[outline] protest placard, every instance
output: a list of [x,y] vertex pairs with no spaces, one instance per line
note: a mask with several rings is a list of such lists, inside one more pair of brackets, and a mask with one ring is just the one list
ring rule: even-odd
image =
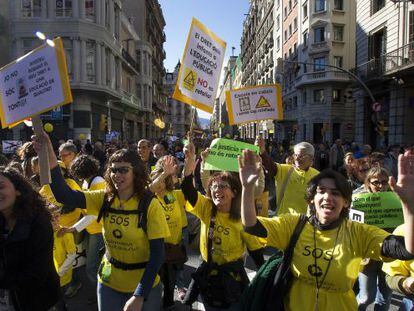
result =
[[259,147],[254,145],[250,144],[229,139],[218,138],[213,140],[210,146],[210,151],[208,156],[205,161],[204,168],[206,170],[231,171],[237,172],[239,170],[238,163],[238,155],[241,155],[244,149],[248,149],[254,151],[255,153],[259,153]]
[[3,128],[10,127],[25,119],[42,113],[56,107],[72,102],[72,96],[67,71],[64,49],[61,38],[53,39],[54,47],[45,44],[23,56],[11,63],[0,69],[0,117]]
[[393,192],[379,192],[377,193],[365,193],[353,195],[352,206],[353,209],[364,213],[364,223],[376,226],[382,228],[394,228],[403,223],[403,213],[401,203],[399,197]]
[[282,120],[283,116],[281,88],[279,84],[275,84],[271,85],[267,85],[255,86],[232,90],[226,92],[226,102],[229,118],[230,125],[239,124],[268,119]]
[[22,141],[18,140],[3,140],[2,143],[2,152],[5,154],[13,154],[18,148],[22,146]]
[[187,39],[175,88],[172,98],[196,107],[207,112],[212,113],[219,83],[220,76],[225,54],[226,43],[222,40],[195,18],[193,18],[189,33]]

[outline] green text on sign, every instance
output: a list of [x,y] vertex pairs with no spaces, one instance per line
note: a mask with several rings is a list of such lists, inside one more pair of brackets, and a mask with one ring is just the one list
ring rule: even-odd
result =
[[238,165],[238,155],[241,155],[244,149],[248,149],[253,151],[259,154],[259,147],[254,145],[229,139],[218,138],[213,140],[210,146],[210,151],[205,163],[204,168],[206,170],[228,171],[232,171],[236,172],[239,170]]
[[401,203],[399,197],[393,192],[381,192],[377,193],[366,193],[353,195],[353,200],[352,204],[354,209],[364,212],[364,223],[376,226],[380,228],[395,228],[404,222]]

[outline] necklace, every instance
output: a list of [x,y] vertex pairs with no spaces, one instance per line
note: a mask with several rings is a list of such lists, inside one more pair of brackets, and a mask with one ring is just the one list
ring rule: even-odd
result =
[[[337,230],[335,239],[332,252],[332,255],[329,260],[328,263],[325,274],[323,276],[321,281],[319,282],[318,270],[317,259],[315,255],[314,257],[315,274],[316,286],[316,294],[315,311],[318,311],[319,290],[323,285],[329,270],[332,261],[334,256],[340,229],[341,225],[339,225]],[[314,225],[313,227],[314,247],[315,253],[316,251],[316,229]]]

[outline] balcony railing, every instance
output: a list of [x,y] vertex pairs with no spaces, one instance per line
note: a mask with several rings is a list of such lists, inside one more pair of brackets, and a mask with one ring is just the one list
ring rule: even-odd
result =
[[373,59],[351,70],[351,71],[362,79],[365,80],[377,79],[389,74],[405,69],[409,67],[414,66],[414,41],[406,45],[389,53],[385,54],[378,58]]
[[312,43],[310,47],[310,53],[316,53],[323,52],[329,50],[328,42],[324,41],[322,42],[320,42]]
[[137,63],[127,51],[123,48],[122,49],[122,55],[126,62],[128,62],[134,69],[138,71],[138,65]]
[[319,71],[302,74],[295,79],[295,86],[297,87],[300,85],[313,83],[321,81],[346,81],[350,79],[349,75],[346,73],[338,71],[332,70],[330,71]]

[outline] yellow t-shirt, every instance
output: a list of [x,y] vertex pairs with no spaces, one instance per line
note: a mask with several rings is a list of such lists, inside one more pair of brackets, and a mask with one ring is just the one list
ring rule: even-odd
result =
[[168,224],[171,235],[165,239],[165,243],[178,244],[181,242],[182,236],[182,228],[187,227],[187,219],[186,214],[184,209],[185,207],[186,201],[183,194],[181,190],[175,190],[165,194],[168,204],[165,202],[164,198],[157,196],[164,211],[166,220]]
[[[306,214],[307,210],[307,204],[305,200],[305,195],[308,182],[315,176],[320,172],[312,167],[305,171],[295,167],[290,177],[286,186],[283,198],[278,209],[278,216],[287,213]],[[277,164],[277,173],[275,177],[277,193],[277,198],[279,198],[281,193],[281,189],[284,182],[292,165],[288,164]]]
[[[102,181],[96,182],[95,181],[97,178],[94,179],[93,184],[89,187],[88,188],[88,183],[85,181],[82,185],[82,190],[87,191],[101,190],[105,189],[106,185],[106,183],[102,177],[100,177]],[[86,227],[86,229],[89,234],[93,234],[102,233],[102,222],[98,223],[97,221],[93,221],[90,225]],[[85,213],[87,211],[84,211],[84,215]]]
[[[57,272],[66,259],[67,255],[76,253],[76,246],[74,240],[73,233],[67,233],[60,237],[57,236],[56,231],[54,234],[53,258],[56,270]],[[62,287],[66,285],[71,282],[72,278],[72,272],[73,268],[71,266],[66,273],[60,278],[60,286]]]
[[[314,311],[316,300],[316,275],[318,275],[319,285],[325,277],[319,291],[318,310],[357,310],[357,303],[353,290],[353,286],[358,275],[361,259],[366,258],[377,260],[390,260],[381,256],[381,246],[385,238],[390,234],[385,231],[370,225],[344,220],[339,228],[321,231],[306,223],[295,246],[291,267],[294,278],[290,291],[284,302],[286,310]],[[269,218],[257,217],[268,231],[268,245],[279,249],[287,249],[290,238],[299,219],[299,215],[286,214],[279,217]],[[331,260],[328,272],[327,268]]]
[[[220,265],[240,259],[244,254],[246,247],[250,250],[256,250],[264,247],[258,238],[249,234],[244,232],[241,220],[234,220],[229,218],[230,214],[217,211],[215,219],[212,253],[212,261]],[[212,201],[199,193],[196,205],[194,207],[187,201],[186,210],[196,216],[201,220],[200,237],[200,250],[203,260],[207,262],[208,254],[207,246],[208,240],[208,233],[213,205]]]
[[[69,213],[63,214],[60,216],[59,221],[59,225],[63,227],[70,227],[76,223],[79,219],[81,216],[81,209],[77,208],[76,209]],[[57,202],[49,185],[44,185],[40,190],[39,192],[41,196],[45,198],[46,201],[51,203],[57,206],[61,206],[63,205]],[[69,187],[73,190],[82,190],[79,186],[73,179],[67,178],[65,181]]]
[[[117,260],[124,263],[134,263],[147,262],[149,259],[149,240],[154,239],[167,238],[170,234],[169,230],[162,207],[157,199],[153,199],[148,207],[147,218],[147,234],[142,228],[138,228],[138,214],[125,215],[114,213],[109,213],[107,217],[103,217],[103,229],[102,231],[107,253],[112,257]],[[145,269],[127,270],[118,269],[111,265],[104,255],[103,264],[111,266],[111,272],[109,278],[105,281],[98,275],[98,281],[118,291],[128,293],[134,292],[143,275]],[[104,196],[104,190],[84,192],[88,214],[98,216],[100,210],[103,204]],[[135,196],[126,201],[121,202],[116,196],[110,208],[122,210],[137,210],[139,199]],[[157,285],[159,281],[158,274],[153,285]]]
[[268,217],[269,203],[269,191],[265,191],[259,196],[255,197],[255,204],[258,216]]
[[[414,260],[403,261],[401,260],[395,260],[390,262],[386,263],[383,264],[382,270],[386,273],[391,276],[401,275],[402,276],[410,277],[414,277]],[[404,236],[404,224],[399,226],[394,230],[393,234],[395,235]]]

